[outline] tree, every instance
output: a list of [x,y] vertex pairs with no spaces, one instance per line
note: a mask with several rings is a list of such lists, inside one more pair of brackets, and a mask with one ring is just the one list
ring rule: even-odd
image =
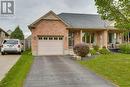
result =
[[116,23],[115,22],[115,27],[122,29],[130,29],[130,1],[128,0],[95,0],[95,4],[97,7],[98,12],[101,16],[102,19],[106,20],[115,21]]
[[13,32],[12,32],[10,37],[14,39],[18,39],[23,40],[24,39],[24,35],[22,31],[18,25]]

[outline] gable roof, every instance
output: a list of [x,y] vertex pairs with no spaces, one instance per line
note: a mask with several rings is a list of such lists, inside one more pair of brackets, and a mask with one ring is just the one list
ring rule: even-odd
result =
[[[28,26],[29,28],[34,27],[36,27],[34,26],[42,20],[45,19],[51,20],[49,19],[53,20],[51,19],[56,20],[61,20],[65,25],[69,25],[65,22],[58,16],[52,11],[49,11],[48,13],[38,19]],[[49,16],[51,17],[48,17]]]
[[62,13],[58,15],[60,18],[70,25],[69,28],[97,28],[97,29],[101,28],[106,29],[107,25],[107,21],[106,23],[105,21],[101,19],[100,15],[92,14],[82,14],[68,13]]
[[25,40],[30,40],[32,36],[33,35],[29,35]]
[[9,34],[1,28],[0,27],[0,31],[3,31],[8,37],[9,35]]
[[9,29],[7,32],[10,36],[13,31]]

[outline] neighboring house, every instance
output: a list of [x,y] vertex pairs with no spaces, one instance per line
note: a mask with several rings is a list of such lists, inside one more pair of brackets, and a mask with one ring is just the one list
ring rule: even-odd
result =
[[9,30],[7,32],[10,36],[12,32],[13,31]]
[[107,21],[102,20],[99,15],[91,14],[84,14],[66,13],[62,13],[57,15],[53,12],[51,11],[46,14],[28,26],[32,33],[32,51],[33,55],[58,55],[69,54],[69,50],[76,44],[84,42],[90,46],[91,48],[93,44],[94,45],[98,45],[101,47],[106,46],[104,47],[109,47],[111,43],[117,44],[115,43],[121,44],[123,41],[122,31],[119,30],[114,28],[113,26],[109,26],[113,24],[112,23]]
[[29,36],[25,39],[25,49],[31,49],[31,38],[32,36],[31,35]]
[[0,29],[0,44],[1,44],[3,40],[9,38],[10,35],[1,28]]

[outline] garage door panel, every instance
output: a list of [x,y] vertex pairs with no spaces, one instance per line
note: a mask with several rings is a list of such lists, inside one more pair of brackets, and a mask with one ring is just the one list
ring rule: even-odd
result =
[[52,49],[45,49],[43,50],[39,50],[42,51],[49,51],[47,52],[52,51],[64,51],[61,49],[56,49],[58,50]]
[[38,55],[63,55],[63,40],[39,40],[38,43]]

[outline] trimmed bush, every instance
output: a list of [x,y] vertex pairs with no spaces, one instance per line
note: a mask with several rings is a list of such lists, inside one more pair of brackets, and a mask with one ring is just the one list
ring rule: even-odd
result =
[[120,52],[128,54],[130,53],[130,44],[127,43],[119,45]]
[[108,49],[104,48],[103,48],[99,50],[99,53],[104,54],[110,54],[111,53]]
[[106,49],[106,46],[101,47],[105,49]]
[[97,53],[97,51],[93,49],[92,49],[88,52],[92,54],[90,55],[96,55]]
[[93,49],[96,51],[99,51],[99,46],[97,45],[93,45]]
[[75,54],[79,56],[84,57],[89,53],[89,46],[84,43],[80,43],[80,44],[75,45],[73,49]]

